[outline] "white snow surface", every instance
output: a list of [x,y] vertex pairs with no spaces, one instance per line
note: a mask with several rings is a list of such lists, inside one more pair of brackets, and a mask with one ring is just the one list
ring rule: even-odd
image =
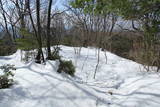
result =
[[27,64],[21,61],[20,49],[14,54],[10,56],[0,57],[0,66],[6,64],[14,64],[17,69],[14,73],[15,73],[14,80],[17,82],[11,88],[7,89],[0,89],[0,107],[160,107],[160,77],[158,73],[154,72],[145,72],[142,65],[127,59],[122,58],[111,53],[107,51],[107,64],[106,61],[105,56],[103,51],[100,52],[100,61],[96,75],[96,79],[93,79],[94,73],[97,63],[97,52],[95,48],[81,48],[81,55],[75,55],[73,47],[60,46],[62,50],[60,51],[60,55],[66,60],[72,60],[76,68],[75,77],[71,77],[63,73],[60,74],[55,71],[58,69],[59,61],[47,61],[45,65],[37,64],[33,61]]

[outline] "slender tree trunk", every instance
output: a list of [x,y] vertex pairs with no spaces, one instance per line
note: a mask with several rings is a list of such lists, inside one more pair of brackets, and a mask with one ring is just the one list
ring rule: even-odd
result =
[[[25,16],[26,10],[26,6],[25,8],[26,4],[26,1],[22,0],[16,0],[14,3],[17,9],[19,18],[20,18],[20,27],[22,30],[26,29]],[[24,39],[24,35],[20,35],[23,37]]]
[[33,18],[31,13],[30,4],[30,0],[27,0],[27,6],[28,12],[31,22],[33,29],[38,43],[38,36],[36,28],[34,24]]
[[37,28],[38,40],[39,46],[38,50],[38,54],[36,58],[37,62],[36,60],[37,63],[41,63],[41,57],[44,63],[44,58],[42,48],[42,44],[41,31],[40,17],[40,0],[36,0],[36,10],[37,24]]
[[48,56],[47,54],[48,59],[52,59],[51,50],[51,46],[50,42],[51,38],[50,31],[51,17],[51,13],[52,5],[53,0],[49,0],[48,14],[47,27],[47,48]]
[[39,0],[36,0],[36,6],[37,20],[37,25],[38,29],[36,29],[32,16],[31,10],[30,7],[30,0],[27,0],[26,7],[27,5],[28,12],[31,22],[37,41],[38,45],[38,52],[36,58],[35,58],[37,63],[41,63],[41,57],[44,63],[44,57],[42,49],[42,44],[41,33],[40,18],[40,12],[39,14],[40,10],[40,4]]
[[98,55],[96,68],[94,74],[94,78],[93,76],[94,80],[96,78],[96,74],[98,70],[99,62],[100,64],[100,49],[98,47]]
[[11,25],[13,38],[14,42],[16,42],[16,35],[15,30],[13,25]]

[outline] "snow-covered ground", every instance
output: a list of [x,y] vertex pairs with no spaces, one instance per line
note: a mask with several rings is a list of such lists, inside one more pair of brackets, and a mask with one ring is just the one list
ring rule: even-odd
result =
[[0,65],[7,64],[14,64],[17,69],[14,73],[15,73],[14,79],[16,83],[12,88],[0,90],[0,107],[160,107],[160,77],[158,73],[154,72],[147,72],[143,71],[143,67],[135,62],[122,58],[108,52],[106,53],[108,61],[106,65],[106,62],[104,52],[100,51],[100,62],[95,79],[93,79],[94,73],[97,63],[97,54],[94,48],[82,48],[81,55],[74,55],[74,47],[61,46],[62,50],[61,49],[60,55],[66,60],[72,60],[76,68],[76,73],[74,78],[66,75],[67,74],[60,74],[56,72],[59,62],[57,61],[47,61],[45,65],[40,65],[33,62],[27,63],[29,64],[25,64],[19,59],[21,58],[20,51],[17,51],[14,55],[4,57],[0,57]]

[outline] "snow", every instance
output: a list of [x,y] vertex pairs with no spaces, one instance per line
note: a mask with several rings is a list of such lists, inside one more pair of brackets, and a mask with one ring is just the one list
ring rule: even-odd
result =
[[17,69],[18,70],[14,71],[15,75],[14,79],[17,83],[9,89],[0,89],[0,107],[160,107],[160,78],[159,73],[153,72],[145,72],[142,65],[132,61],[117,56],[107,51],[107,65],[104,52],[100,51],[100,62],[95,79],[93,79],[95,68],[97,64],[97,50],[94,48],[81,48],[81,54],[77,56],[74,52],[74,48],[78,49],[78,47],[72,48],[74,47],[60,46],[62,50],[61,49],[60,55],[66,60],[72,60],[76,68],[76,72],[75,77],[71,77],[63,73],[62,74],[56,73],[59,63],[58,61],[47,61],[45,65],[36,64],[33,61],[27,64],[21,61],[20,49],[14,54],[10,56],[0,57],[0,65],[7,64],[14,64]]

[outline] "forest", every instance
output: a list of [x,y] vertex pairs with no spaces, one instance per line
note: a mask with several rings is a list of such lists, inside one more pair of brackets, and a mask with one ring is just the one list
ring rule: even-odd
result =
[[0,107],[83,107],[160,107],[160,73],[160,0],[0,0]]

